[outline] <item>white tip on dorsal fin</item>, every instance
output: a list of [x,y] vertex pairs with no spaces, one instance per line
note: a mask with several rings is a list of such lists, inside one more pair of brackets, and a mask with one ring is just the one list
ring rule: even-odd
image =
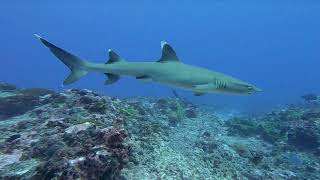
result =
[[161,41],[161,47],[163,50],[164,45],[169,44],[165,41]]
[[35,37],[39,39],[43,38],[39,35],[37,34],[36,34],[34,34]]
[[159,61],[157,62],[179,62],[179,58],[177,57],[176,53],[172,47],[165,41],[161,41],[162,55]]

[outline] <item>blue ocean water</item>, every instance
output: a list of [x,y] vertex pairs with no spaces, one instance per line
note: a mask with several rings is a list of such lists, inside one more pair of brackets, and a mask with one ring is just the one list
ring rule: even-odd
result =
[[[107,49],[111,48],[117,52],[124,58],[130,61],[156,61],[160,56],[160,41],[164,40],[169,42],[175,49],[183,62],[204,67],[231,75],[254,84],[263,89],[263,93],[247,96],[208,95],[200,97],[195,97],[189,92],[179,90],[178,93],[200,104],[209,104],[248,110],[263,110],[274,106],[278,104],[296,102],[300,95],[311,92],[319,92],[320,38],[320,2],[312,0],[254,1],[228,1],[219,0],[198,2],[192,1],[132,1],[128,2],[104,1],[29,1],[25,2],[17,1],[2,1],[0,8],[0,37],[1,41],[0,50],[0,80],[16,84],[23,87],[44,87],[57,90],[62,89],[60,85],[68,74],[68,69],[42,46],[32,34],[37,33],[59,46],[87,60],[103,63],[107,60]],[[172,96],[171,87],[156,84],[142,84],[131,78],[124,78],[117,83],[110,86],[103,85],[105,76],[100,74],[91,74],[73,85],[63,88],[70,88],[77,87],[97,90],[106,94],[114,96]]]

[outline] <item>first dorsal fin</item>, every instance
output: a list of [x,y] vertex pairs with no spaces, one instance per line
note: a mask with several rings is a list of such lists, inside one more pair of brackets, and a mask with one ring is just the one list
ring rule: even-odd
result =
[[110,49],[108,49],[109,59],[107,63],[105,64],[109,64],[117,62],[124,61],[124,59],[123,59],[116,53],[112,50]]
[[179,58],[177,57],[176,53],[172,47],[166,42],[165,41],[161,41],[162,53],[162,55],[159,61],[157,62],[180,62]]

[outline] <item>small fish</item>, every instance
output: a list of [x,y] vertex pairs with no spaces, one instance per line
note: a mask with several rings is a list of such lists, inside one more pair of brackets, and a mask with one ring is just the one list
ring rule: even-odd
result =
[[156,82],[188,90],[193,91],[196,96],[200,96],[209,93],[222,93],[242,95],[248,95],[262,90],[253,85],[224,74],[203,68],[182,63],[177,56],[175,51],[168,43],[163,41],[161,42],[162,54],[161,58],[157,61],[153,62],[128,62],[122,58],[111,49],[108,50],[109,56],[109,60],[104,64],[93,63],[83,60],[76,56],[58,47],[37,35],[36,36],[45,46],[49,48],[51,52],[67,66],[68,66],[71,71],[70,75],[65,80],[63,84],[68,85],[78,80],[90,72],[97,72],[104,73],[108,78],[105,82],[105,84],[112,84],[116,82],[120,79],[120,76],[132,76],[141,81],[148,82]]

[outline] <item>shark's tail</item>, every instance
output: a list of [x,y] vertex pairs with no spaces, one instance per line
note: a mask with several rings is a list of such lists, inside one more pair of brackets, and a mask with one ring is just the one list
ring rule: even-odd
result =
[[58,47],[44,39],[38,35],[35,34],[35,35],[46,47],[50,49],[51,52],[67,66],[71,71],[70,75],[67,77],[63,83],[64,85],[68,85],[78,80],[84,76],[88,73],[88,71],[86,67],[88,63],[88,62],[85,61],[80,59],[79,57],[75,56],[68,52]]

